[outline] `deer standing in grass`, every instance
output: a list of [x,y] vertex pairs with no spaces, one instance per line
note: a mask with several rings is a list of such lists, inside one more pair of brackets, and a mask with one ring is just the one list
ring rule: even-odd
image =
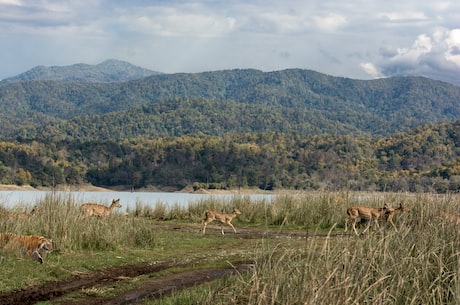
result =
[[34,206],[32,210],[29,212],[21,212],[4,210],[0,211],[0,214],[4,214],[7,218],[12,219],[16,218],[21,219],[27,219],[38,214],[40,210],[40,207],[38,206]]
[[356,223],[358,218],[361,218],[361,222],[368,222],[366,229],[362,232],[364,233],[368,230],[373,221],[379,228],[378,221],[381,220],[385,221],[391,224],[393,228],[397,231],[397,229],[392,219],[397,215],[402,212],[411,211],[401,202],[398,208],[390,208],[385,204],[383,208],[372,208],[368,207],[358,206],[348,207],[347,212],[348,216],[345,221],[345,231],[347,231],[347,225],[349,221],[353,221],[353,228],[356,234],[358,235],[356,228]]
[[460,224],[460,216],[459,214],[445,213],[441,213],[442,217],[443,217],[447,220],[453,223]]
[[220,222],[221,226],[221,231],[222,235],[225,235],[223,228],[223,225],[226,224],[230,226],[233,230],[235,234],[237,233],[235,228],[234,227],[231,223],[232,219],[236,217],[238,215],[242,214],[242,212],[236,208],[234,208],[232,213],[230,214],[225,214],[213,211],[214,210],[207,210],[205,213],[205,217],[202,221],[202,225],[201,230],[203,235],[205,232],[207,224],[215,220],[216,221]]
[[114,200],[116,199],[112,199],[112,204],[108,207],[99,204],[89,203],[82,204],[79,209],[88,216],[93,216],[93,215],[101,217],[109,216],[112,212],[114,208],[121,208],[122,206],[120,203],[120,199]]
[[370,227],[373,222],[379,227],[378,223],[378,219],[387,211],[387,207],[385,206],[382,208],[376,208],[361,206],[352,206],[347,209],[347,217],[345,220],[345,232],[347,231],[349,222],[353,220],[352,227],[356,235],[359,235],[356,227],[356,223],[358,218],[367,220],[368,224],[364,231],[361,233],[365,233]]
[[393,221],[394,216],[398,215],[399,213],[404,212],[410,211],[411,210],[402,203],[401,202],[398,208],[386,208],[386,210],[381,214],[380,215],[379,219],[380,219],[384,220],[392,225],[396,232],[398,231]]

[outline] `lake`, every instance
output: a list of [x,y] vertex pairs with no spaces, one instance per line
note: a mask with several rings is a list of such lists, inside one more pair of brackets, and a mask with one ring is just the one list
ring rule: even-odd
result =
[[[179,193],[157,192],[86,192],[58,191],[54,194],[67,198],[71,195],[75,202],[82,204],[87,202],[98,203],[108,206],[112,203],[112,199],[119,199],[123,207],[117,211],[124,212],[128,209],[132,211],[136,207],[136,203],[146,206],[154,207],[159,203],[169,206],[177,205],[186,207],[191,203],[210,198],[214,198],[222,200],[230,200],[236,197],[248,197],[252,200],[266,200],[270,203],[275,195],[265,194],[251,194],[247,195],[229,194],[201,194]],[[13,190],[9,191],[0,191],[0,207],[11,208],[18,206],[31,208],[46,196],[53,193],[49,191],[22,191]]]

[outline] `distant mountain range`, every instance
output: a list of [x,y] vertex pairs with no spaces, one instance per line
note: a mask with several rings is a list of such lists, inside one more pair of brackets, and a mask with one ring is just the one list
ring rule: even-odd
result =
[[308,70],[294,69],[270,72],[248,69],[229,70],[199,73],[164,74],[137,67],[121,61],[110,60],[94,66],[82,64],[63,67],[38,67],[12,78],[0,82],[0,137],[7,139],[19,137],[27,139],[119,139],[140,137],[179,136],[183,134],[201,134],[222,135],[227,133],[271,131],[307,134],[319,134],[324,133],[357,136],[381,136],[414,128],[423,125],[460,120],[460,87],[447,83],[420,77],[398,77],[366,81],[331,76]]
[[133,65],[127,62],[111,59],[96,65],[82,64],[83,63],[66,66],[55,66],[51,67],[39,66],[35,67],[30,70],[13,77],[3,80],[0,85],[23,81],[40,80],[48,80],[70,82],[100,82],[104,83],[117,82],[121,82],[138,79],[153,75],[162,74],[159,72],[153,71]]

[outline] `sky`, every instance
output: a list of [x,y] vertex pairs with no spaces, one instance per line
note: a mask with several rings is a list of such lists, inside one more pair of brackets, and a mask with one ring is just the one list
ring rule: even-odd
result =
[[0,79],[15,76],[36,66],[64,66],[78,63],[97,64],[109,59],[116,59],[163,73],[198,72],[248,68],[269,71],[297,68],[313,70],[335,76],[359,79],[370,79],[394,76],[418,75],[460,84],[460,1],[456,0],[279,0],[199,0],[193,1],[167,0],[0,0]]

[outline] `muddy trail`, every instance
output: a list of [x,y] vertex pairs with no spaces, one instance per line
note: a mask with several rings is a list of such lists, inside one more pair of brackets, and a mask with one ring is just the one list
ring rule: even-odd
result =
[[[167,262],[156,264],[143,264],[115,267],[109,268],[86,274],[75,276],[65,280],[56,282],[52,282],[6,293],[0,294],[0,304],[5,305],[25,305],[34,304],[41,301],[52,301],[69,294],[81,291],[84,289],[107,286],[115,282],[130,279],[138,276],[152,274],[172,268],[183,268],[189,266],[195,266],[194,262],[183,263]],[[53,302],[53,304],[69,305],[72,304],[90,305],[103,304],[134,304],[147,298],[152,299],[161,297],[175,290],[179,290],[212,281],[227,276],[245,272],[251,269],[252,264],[242,263],[236,263],[232,267],[224,268],[200,269],[189,270],[172,274],[154,279],[144,280],[141,285],[132,290],[123,293],[111,298],[100,298],[83,294],[75,300],[59,301]]]
[[[176,262],[172,261],[159,263],[147,264],[147,263],[123,266],[117,266],[88,273],[75,275],[65,280],[29,287],[14,291],[0,294],[0,305],[25,305],[34,304],[41,301],[51,301],[55,304],[65,305],[86,304],[135,304],[145,299],[153,299],[160,298],[171,292],[195,286],[216,280],[220,278],[246,272],[252,269],[254,263],[240,262],[233,262],[229,267],[223,268],[200,269],[196,267],[200,261]],[[183,268],[188,270],[144,280],[135,288],[117,295],[111,298],[104,298],[80,293],[78,297],[62,299],[65,296],[81,292],[85,289],[89,289],[107,286],[113,283],[146,275],[151,275],[172,268]],[[302,239],[328,237],[345,237],[349,234],[311,234],[307,232],[270,232],[258,229],[246,229],[238,231],[237,238],[287,238]],[[192,232],[196,231],[196,227],[186,226],[175,226],[168,229]],[[209,234],[220,234],[220,228],[209,229]]]

